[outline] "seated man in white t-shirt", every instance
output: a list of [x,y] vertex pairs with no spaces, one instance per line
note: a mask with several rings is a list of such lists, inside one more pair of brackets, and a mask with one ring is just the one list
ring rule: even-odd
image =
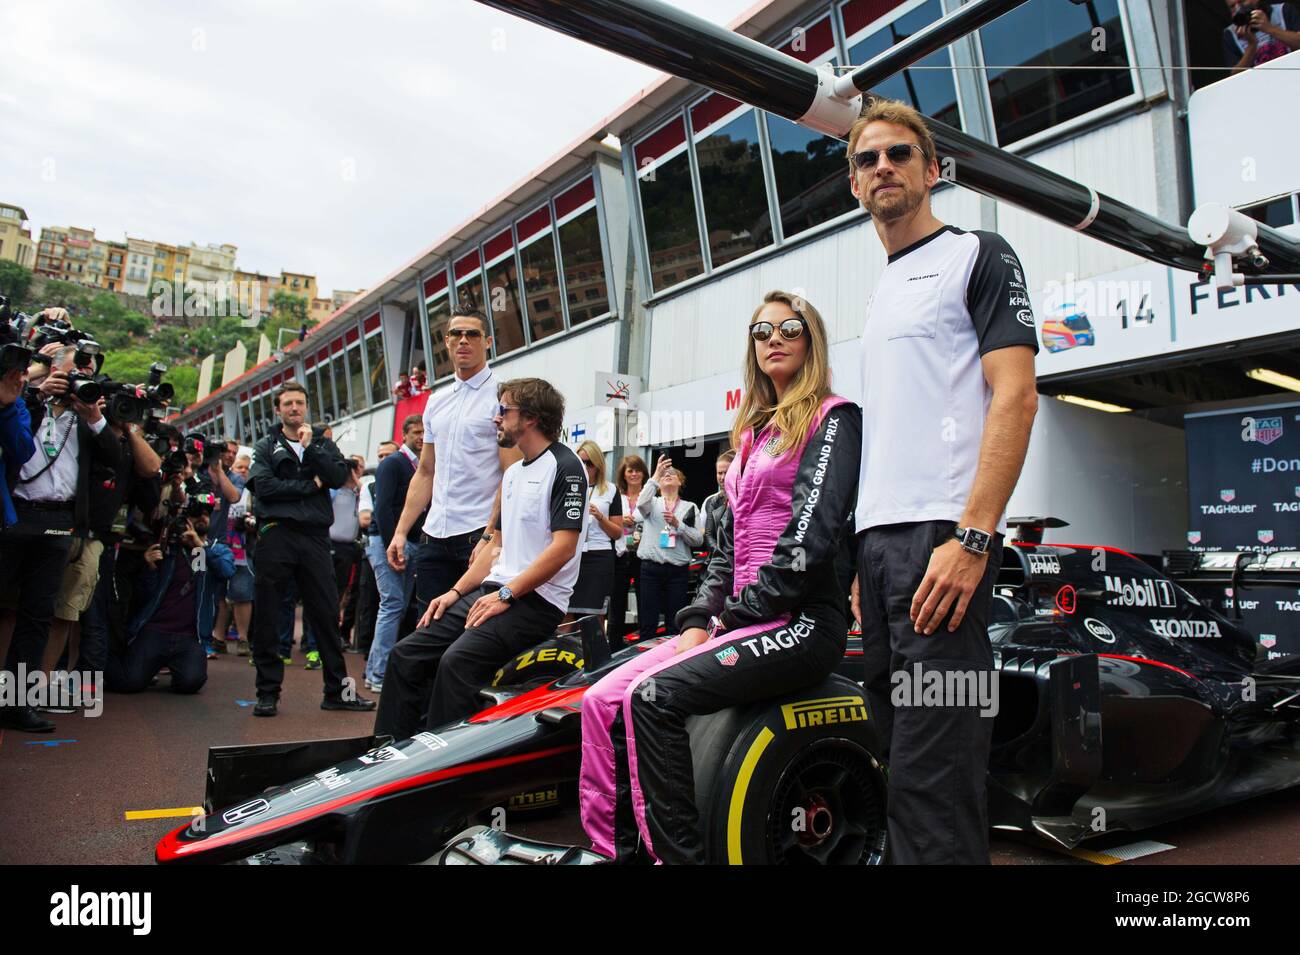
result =
[[390,653],[374,731],[400,739],[466,717],[481,708],[478,692],[509,659],[553,634],[567,609],[580,566],[579,538],[583,527],[587,485],[583,466],[572,450],[558,442],[565,400],[546,380],[525,377],[500,384],[497,413],[498,443],[503,447],[518,447],[525,457],[508,468],[502,480],[499,548],[484,548],[452,588],[431,601],[416,631],[396,643]]

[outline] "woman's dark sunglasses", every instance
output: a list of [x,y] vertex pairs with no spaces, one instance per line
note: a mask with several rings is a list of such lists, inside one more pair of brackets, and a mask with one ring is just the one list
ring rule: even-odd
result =
[[756,322],[749,327],[749,334],[756,342],[766,342],[771,338],[774,329],[779,330],[781,337],[786,340],[793,340],[798,338],[806,331],[807,323],[803,318],[792,318],[783,321],[775,326],[772,322],[764,321]]
[[[919,145],[903,143],[889,146],[884,152],[892,165],[902,165],[910,161],[913,150],[923,153]],[[878,163],[881,151],[873,149],[867,149],[853,153],[853,164],[859,170],[873,169]]]

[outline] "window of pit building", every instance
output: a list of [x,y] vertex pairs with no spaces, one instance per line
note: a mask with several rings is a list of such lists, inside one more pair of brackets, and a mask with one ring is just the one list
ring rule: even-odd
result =
[[558,265],[550,207],[548,203],[524,216],[516,225],[520,261],[522,270],[527,315],[531,341],[536,342],[565,330],[563,312],[560,303]]
[[366,382],[359,328],[354,327],[345,331],[343,359],[348,381],[351,406],[352,412],[357,413],[365,409],[369,403],[369,393]]
[[999,145],[1006,146],[1134,94],[1125,34],[1117,0],[1093,0],[1083,5],[1045,0],[1032,0],[1009,12],[978,32]]
[[554,202],[564,279],[569,305],[569,326],[573,327],[606,314],[610,309],[594,179],[588,177],[554,198]]
[[[429,382],[452,374],[453,368],[445,340],[446,331],[450,316],[451,301],[448,289],[448,278],[445,266],[424,281],[427,320],[433,353],[433,370],[426,368],[426,378]],[[414,364],[409,359],[415,346],[414,339],[418,338],[418,325],[408,318],[402,351],[403,363],[393,374],[394,382],[403,371],[409,373]]]
[[1253,205],[1240,208],[1240,212],[1262,223],[1275,228],[1290,225],[1297,221],[1294,206],[1294,200],[1299,197],[1288,195]]
[[678,114],[634,145],[633,152],[653,290],[660,290],[674,283],[666,278],[671,272],[678,282],[704,272],[704,263],[700,243],[700,231],[696,214],[684,116]]
[[[765,113],[782,233],[787,238],[857,209],[859,204],[850,191],[843,142],[831,136],[820,134],[776,115]],[[809,26],[796,31],[777,49],[810,64],[835,63],[835,42],[830,16],[828,15]]]
[[257,437],[247,391],[239,394],[238,412],[240,433],[245,444],[251,445]]
[[523,310],[520,295],[519,275],[513,230],[508,227],[486,241],[482,248],[487,284],[487,297],[490,308],[490,318],[495,355],[500,357],[525,346]]
[[372,405],[377,405],[389,399],[390,393],[387,377],[380,313],[375,313],[364,322],[364,345],[366,354],[370,396]]
[[[944,16],[939,0],[900,3],[877,0],[851,0],[840,8],[850,66],[860,66]],[[908,103],[927,116],[954,127],[961,127],[953,65],[948,49],[934,53],[878,85],[873,91],[882,96]]]
[[486,313],[485,298],[479,253],[476,249],[454,261],[454,272],[456,287],[456,301],[462,306]]
[[711,264],[716,268],[774,243],[755,112],[753,108],[715,92],[693,105],[689,112],[696,154]]
[[344,343],[341,337],[330,343],[329,348],[331,353],[330,360],[334,385],[334,394],[335,402],[332,414],[327,414],[327,420],[336,421],[351,414],[352,407],[348,389],[349,384],[345,361]]

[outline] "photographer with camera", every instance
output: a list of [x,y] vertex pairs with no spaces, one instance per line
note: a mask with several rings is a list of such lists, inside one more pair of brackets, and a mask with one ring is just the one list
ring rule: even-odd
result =
[[1226,0],[1231,17],[1231,23],[1223,31],[1224,64],[1236,73],[1275,59],[1300,48],[1300,10],[1292,3],[1258,3],[1251,0]]
[[116,383],[104,378],[100,382],[105,394],[104,413],[110,430],[118,444],[121,461],[119,469],[111,470],[99,463],[91,465],[89,534],[83,542],[74,543],[72,555],[55,608],[54,619],[43,659],[43,669],[53,672],[67,645],[69,669],[94,672],[106,670],[110,605],[115,599],[113,581],[116,574],[116,546],[122,537],[115,529],[116,519],[137,481],[154,482],[161,466],[161,459],[146,439],[143,426],[151,407],[146,388]]
[[211,493],[191,497],[167,522],[160,541],[149,548],[143,557],[149,569],[142,575],[137,588],[142,607],[128,625],[128,644],[123,654],[110,654],[106,675],[106,687],[110,692],[137,693],[146,689],[164,666],[169,670],[173,693],[196,694],[206,682],[207,673],[201,635],[211,631],[214,608],[213,589],[214,579],[229,579],[235,571],[234,558],[225,543],[206,540],[216,499]]
[[324,668],[324,697],[320,708],[330,710],[370,711],[376,704],[345,690],[346,671],[337,616],[339,602],[330,555],[328,530],[335,519],[329,492],[345,485],[352,470],[334,443],[307,423],[308,395],[303,385],[291,380],[275,391],[275,408],[282,424],[256,442],[250,480],[258,526],[253,634],[258,700],[253,714],[265,717],[276,715],[285,666],[278,652],[278,624],[281,594],[292,579],[302,597],[306,623],[318,638],[318,648]]
[[[83,340],[79,345],[63,345],[51,355],[48,374],[40,363],[30,366],[27,399],[36,449],[20,467],[12,489],[16,522],[0,536],[0,592],[17,583],[19,596],[17,619],[5,669],[15,673],[20,664],[29,672],[38,671],[74,536],[85,537],[89,531],[91,467],[116,473],[121,467],[121,450],[102,412],[101,390],[88,370],[99,347]],[[24,705],[0,709],[0,725],[30,732],[51,732],[55,726]]]

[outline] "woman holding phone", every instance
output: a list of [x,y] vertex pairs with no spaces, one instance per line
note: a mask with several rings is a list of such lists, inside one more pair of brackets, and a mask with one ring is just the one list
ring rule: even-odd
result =
[[637,501],[637,512],[644,523],[638,553],[641,565],[638,587],[638,610],[639,638],[643,641],[655,636],[662,613],[668,635],[677,634],[676,615],[689,601],[688,590],[689,565],[695,548],[703,542],[703,522],[694,503],[680,499],[680,492],[685,482],[682,472],[672,467],[672,460],[666,455],[661,455],[653,475],[646,482]]
[[815,307],[788,292],[768,292],[748,326],[744,364],[744,396],[731,433],[736,454],[725,476],[729,506],[720,517],[717,550],[712,554],[694,602],[676,616],[681,632],[604,677],[584,696],[582,712],[582,765],[579,788],[582,820],[596,850],[620,861],[632,861],[639,839],[651,857],[666,863],[704,863],[686,718],[813,685],[831,673],[842,656],[847,638],[846,598],[833,565],[856,498],[862,429],[861,409],[832,393],[825,328]]

